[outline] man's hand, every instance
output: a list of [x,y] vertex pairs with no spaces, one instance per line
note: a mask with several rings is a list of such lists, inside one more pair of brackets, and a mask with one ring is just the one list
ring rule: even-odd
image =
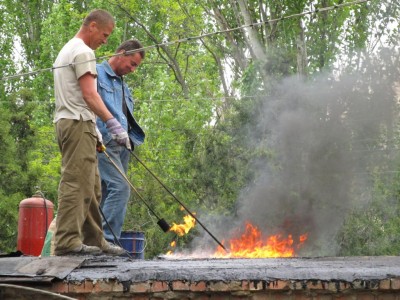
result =
[[112,137],[118,144],[125,146],[130,150],[130,143],[129,138],[127,132],[123,129],[121,125],[114,117],[106,121],[106,126]]

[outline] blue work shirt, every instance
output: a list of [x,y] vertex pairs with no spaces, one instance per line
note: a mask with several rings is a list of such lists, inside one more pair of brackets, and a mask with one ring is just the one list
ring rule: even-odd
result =
[[[135,146],[140,145],[144,142],[145,136],[144,132],[133,117],[134,105],[134,101],[129,90],[124,83],[124,94],[128,112],[127,113],[132,115],[132,122],[128,128],[128,120],[123,111],[122,106],[122,99],[123,95],[122,90],[122,81],[120,76],[116,75],[107,61],[105,61],[96,65],[97,73],[97,90],[106,106],[112,115],[119,121],[121,125],[128,133],[130,139]],[[97,118],[96,122],[98,128],[102,134],[103,142],[106,145],[112,138],[106,127],[106,124],[101,119]]]

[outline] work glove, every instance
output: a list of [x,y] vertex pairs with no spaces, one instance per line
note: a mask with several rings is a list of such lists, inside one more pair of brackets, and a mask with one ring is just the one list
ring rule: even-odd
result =
[[131,150],[130,141],[127,133],[123,128],[119,122],[114,118],[110,119],[106,121],[106,126],[111,135],[112,139],[113,139],[120,145],[124,146],[129,150]]

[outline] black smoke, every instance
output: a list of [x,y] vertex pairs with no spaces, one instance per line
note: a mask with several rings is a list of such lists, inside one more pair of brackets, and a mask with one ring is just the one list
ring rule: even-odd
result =
[[[292,234],[296,240],[301,234],[308,233],[308,240],[303,251],[303,255],[335,255],[338,248],[335,237],[346,216],[351,210],[367,205],[370,200],[373,187],[373,176],[378,172],[388,172],[398,153],[395,143],[399,96],[396,92],[396,83],[400,80],[398,59],[394,53],[384,50],[377,56],[365,60],[357,72],[345,73],[335,76],[331,73],[319,74],[315,78],[306,80],[294,77],[284,79],[275,87],[272,96],[264,97],[258,127],[269,132],[264,144],[274,155],[270,161],[255,161],[257,172],[256,180],[244,189],[238,202],[238,223],[248,220],[252,222],[268,234]],[[259,143],[249,143],[250,147],[259,147]]]
[[[398,54],[384,49],[379,54],[364,58],[355,71],[325,72],[306,79],[296,76],[285,78],[273,86],[267,96],[261,96],[260,104],[257,108],[259,118],[246,128],[251,134],[245,147],[271,153],[268,157],[255,157],[251,165],[256,174],[253,181],[243,188],[237,201],[236,215],[229,217],[199,215],[218,238],[226,242],[244,232],[246,222],[249,221],[260,229],[265,237],[275,234],[280,234],[284,237],[291,233],[295,241],[303,234],[307,233],[308,239],[298,254],[304,256],[335,256],[339,248],[336,240],[336,236],[347,215],[354,209],[365,207],[371,200],[373,188],[373,178],[382,174],[391,174],[393,164],[399,156],[397,129],[399,118],[398,103],[399,99],[398,84],[400,80]],[[194,238],[191,249],[214,252],[218,244],[204,232],[204,239]]]

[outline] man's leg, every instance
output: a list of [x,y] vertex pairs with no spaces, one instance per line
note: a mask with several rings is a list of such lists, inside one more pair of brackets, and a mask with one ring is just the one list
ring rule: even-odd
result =
[[87,181],[87,193],[91,193],[91,200],[83,226],[82,233],[84,245],[85,244],[99,247],[105,255],[120,255],[125,253],[125,250],[117,246],[112,245],[107,242],[104,237],[102,227],[102,221],[99,209],[101,198],[101,187],[96,151],[97,136],[95,132],[95,126],[93,122],[88,122],[87,133],[95,137],[95,143],[89,148],[85,150],[89,153],[94,153],[95,160],[93,166],[93,177],[90,177]]
[[[59,146],[62,154],[62,165],[61,178],[59,186],[57,222],[55,236],[55,254],[58,255],[79,248],[82,244],[82,228],[88,215],[93,196],[93,189],[95,180],[96,162],[97,164],[95,147],[96,145],[96,135],[93,123],[87,121],[63,119],[58,121],[56,127]],[[98,234],[103,234],[99,228]]]
[[[115,235],[119,238],[121,233],[127,207],[127,205],[130,195],[130,186],[116,168],[104,154],[100,153],[98,156],[99,160],[99,170],[101,175],[103,191],[103,198],[101,203],[101,207],[105,216]],[[129,160],[129,152],[124,148],[118,145],[113,140],[107,146],[106,152],[110,157],[113,162],[117,165],[120,170],[126,174]],[[114,240],[112,233],[105,221],[103,221],[103,227],[105,238],[110,241]]]
[[100,178],[97,166],[96,165],[95,175],[95,179],[93,195],[91,203],[87,217],[83,226],[83,242],[88,245],[94,245],[103,248],[105,242],[103,234],[102,225],[102,221],[99,209],[101,199],[101,195]]

